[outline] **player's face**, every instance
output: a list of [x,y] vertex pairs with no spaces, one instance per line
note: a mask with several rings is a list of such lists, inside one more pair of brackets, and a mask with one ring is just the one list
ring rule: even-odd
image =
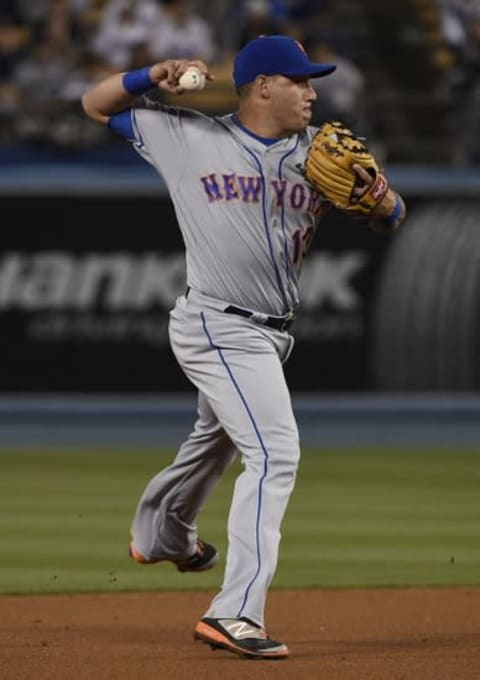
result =
[[293,79],[278,75],[273,77],[270,84],[271,90],[271,95],[272,113],[281,130],[286,133],[291,134],[303,130],[310,122],[312,115],[312,105],[317,97],[316,93],[311,84],[309,79],[299,78]]

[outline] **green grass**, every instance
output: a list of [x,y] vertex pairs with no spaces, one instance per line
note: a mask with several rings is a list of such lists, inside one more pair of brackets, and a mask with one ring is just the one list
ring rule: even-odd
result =
[[[341,451],[305,451],[296,485],[284,522],[279,566],[273,587],[401,586],[410,585],[480,585],[480,451],[452,450],[433,451]],[[201,588],[219,588],[223,566],[201,575],[180,574],[168,563],[151,567],[135,565],[126,555],[130,524],[138,497],[150,477],[173,459],[173,451],[44,451],[0,451],[0,593],[72,592]],[[239,462],[226,474],[199,519],[200,534],[218,545],[224,556],[226,545],[226,519],[235,475],[240,469]]]

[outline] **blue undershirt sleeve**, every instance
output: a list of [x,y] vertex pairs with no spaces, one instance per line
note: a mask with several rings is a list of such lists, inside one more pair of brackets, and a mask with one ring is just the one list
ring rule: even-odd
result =
[[129,108],[111,116],[108,121],[108,127],[112,132],[121,136],[131,141],[135,141],[135,137],[131,113],[132,109]]

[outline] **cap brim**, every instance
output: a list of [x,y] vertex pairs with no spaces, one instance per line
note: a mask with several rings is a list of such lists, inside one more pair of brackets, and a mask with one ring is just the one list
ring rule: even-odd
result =
[[318,64],[312,63],[308,69],[298,70],[294,69],[282,72],[282,75],[289,77],[308,78],[317,78],[329,75],[337,69],[336,65],[332,64]]

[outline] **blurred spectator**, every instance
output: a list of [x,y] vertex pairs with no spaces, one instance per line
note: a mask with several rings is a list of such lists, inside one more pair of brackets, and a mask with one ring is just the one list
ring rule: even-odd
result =
[[57,96],[60,101],[67,104],[79,104],[82,95],[87,89],[106,77],[111,71],[109,64],[91,54],[88,50],[80,50],[70,54],[71,58],[68,65],[68,71],[58,90]]
[[445,2],[443,4],[441,15],[441,27],[446,41],[456,53],[463,51],[466,41],[466,32],[463,19],[460,13],[456,9],[453,3]]
[[11,81],[13,69],[28,48],[32,35],[28,26],[23,22],[23,18],[19,12],[15,0],[3,0],[0,4],[0,140],[8,138],[10,130],[9,125],[10,120],[15,111],[16,103],[15,89]]
[[72,150],[98,143],[104,135],[98,135],[91,126],[85,126],[79,105],[80,95],[88,85],[105,76],[107,72],[97,58],[92,62],[91,57],[58,45],[46,30],[47,36],[36,38],[32,47],[18,62],[12,70],[11,79],[14,107],[11,117],[11,128],[17,140],[31,144],[54,147]]
[[111,66],[112,70],[126,70],[135,67],[135,56],[142,47],[146,47],[149,42],[151,32],[164,23],[165,19],[162,3],[157,0],[109,0],[99,22],[98,28],[90,44],[90,48],[94,54],[100,57]]
[[218,50],[214,37],[212,28],[208,22],[195,11],[190,0],[163,0],[162,4],[164,11],[162,19],[149,33],[149,51],[152,59],[160,61],[169,58],[183,58],[192,59],[199,58],[209,63],[217,57]]
[[313,61],[337,64],[337,70],[327,78],[315,79],[311,81],[317,95],[317,99],[313,106],[313,124],[320,124],[326,120],[339,120],[348,126],[364,132],[369,118],[366,108],[366,84],[364,75],[357,65],[349,58],[337,52],[327,43],[322,43],[309,49],[309,53]]
[[457,165],[467,165],[480,162],[480,0],[445,0],[442,4],[442,27],[444,36],[454,55],[454,62],[449,71],[447,87],[450,100],[452,137],[454,138],[452,162]]
[[30,141],[47,140],[45,121],[59,110],[59,103],[60,91],[69,73],[69,60],[67,55],[59,53],[54,42],[43,39],[37,39],[32,48],[15,66],[12,71],[12,85],[15,91],[15,101],[16,111],[12,119],[14,130],[20,139]]
[[[286,32],[302,41],[309,41],[312,37],[318,42],[328,41],[332,37],[329,33],[331,26],[331,20],[332,14],[328,0],[271,0],[274,11],[274,15],[278,20],[282,22]],[[324,29],[328,25],[328,32]]]
[[31,33],[38,37],[45,35],[45,29],[50,19],[51,5],[56,0],[15,0],[14,4],[19,17],[25,26],[28,26]]
[[309,48],[318,44],[327,44],[338,53],[342,54],[346,57],[353,58],[348,38],[348,30],[341,22],[337,22],[335,13],[326,2],[318,2],[308,15],[305,15],[302,21],[296,23],[299,39]]
[[314,17],[318,17],[325,10],[327,0],[233,0],[227,10],[227,26],[229,26],[229,41],[233,51],[237,50],[250,40],[264,34],[285,33],[302,40],[309,22]]
[[280,20],[273,15],[269,0],[246,0],[241,4],[237,5],[235,9],[235,20],[236,32],[232,39],[234,42],[232,51],[236,51],[242,47],[248,42],[263,34],[275,34],[282,31]]
[[50,0],[50,8],[48,22],[48,33],[49,39],[58,44],[67,47],[72,44],[81,49],[90,42],[91,37],[96,31],[107,0]]
[[19,11],[15,0],[3,0],[0,4],[0,116],[11,109],[13,102],[12,103],[13,90],[10,82],[12,70],[25,51],[28,47],[32,36],[32,32],[29,26],[24,22],[23,17]]

